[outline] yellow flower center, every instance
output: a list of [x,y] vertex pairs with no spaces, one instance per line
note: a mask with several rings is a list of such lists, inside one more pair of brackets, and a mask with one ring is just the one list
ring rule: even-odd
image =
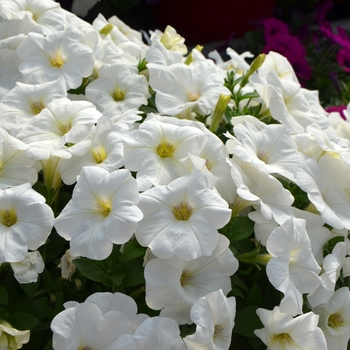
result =
[[45,107],[44,103],[41,101],[35,101],[37,102],[32,101],[31,106],[31,107],[33,114],[37,115],[38,114],[42,111]]
[[4,226],[10,227],[16,223],[17,221],[17,216],[15,210],[12,208],[8,209],[1,209],[1,213],[2,223]]
[[186,221],[190,218],[192,214],[193,208],[189,206],[187,202],[180,202],[179,204],[173,207],[173,213],[175,217],[177,220]]
[[223,324],[218,324],[214,326],[214,339],[215,337],[219,337],[221,336],[224,329],[225,329],[225,325]]
[[115,90],[112,95],[113,98],[116,102],[123,101],[125,97],[125,93],[120,89],[119,88],[115,89]]
[[84,345],[86,346],[81,346],[76,350],[93,350],[93,348],[88,345]]
[[268,155],[266,151],[262,151],[261,149],[261,151],[257,153],[257,157],[262,161],[266,163],[268,159]]
[[207,159],[206,158],[205,164],[208,170],[210,171],[211,167],[212,169],[213,163],[214,162],[212,162]]
[[63,57],[58,53],[57,55],[49,57],[50,62],[52,66],[56,68],[60,68],[64,65],[65,61]]
[[190,272],[185,270],[184,270],[180,278],[180,285],[183,287],[188,281],[191,276]]
[[289,334],[290,333],[279,333],[281,334],[277,334],[272,337],[272,341],[273,343],[277,342],[280,344],[280,348],[282,349],[286,349],[287,345],[293,346],[295,343]]
[[345,320],[343,318],[341,313],[336,313],[329,316],[328,321],[327,323],[329,327],[333,328],[337,328],[342,326],[343,324],[344,326]]
[[112,206],[111,205],[110,201],[107,201],[102,199],[98,199],[97,203],[99,208],[100,213],[105,217],[106,217],[110,214]]
[[61,136],[65,135],[67,133],[71,130],[72,126],[72,125],[71,121],[69,121],[65,123],[59,122],[57,124],[58,129],[60,130],[62,135]]
[[92,153],[95,161],[96,161],[96,163],[100,164],[107,158],[107,154],[105,149],[102,147],[97,148],[99,149],[92,149]]
[[200,96],[201,95],[197,92],[190,92],[192,93],[188,93],[189,102],[194,102],[198,100]]
[[163,142],[159,144],[156,150],[157,153],[161,158],[172,157],[175,150],[174,146],[168,143],[164,142]]

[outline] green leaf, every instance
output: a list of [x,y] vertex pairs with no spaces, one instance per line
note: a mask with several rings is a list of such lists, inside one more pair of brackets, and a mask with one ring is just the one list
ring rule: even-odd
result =
[[114,282],[117,286],[120,286],[122,283],[126,275],[126,274],[122,272],[117,275],[113,276],[108,276],[108,278]]
[[260,287],[256,284],[255,284],[250,291],[246,298],[246,302],[245,300],[247,306],[259,306],[261,303],[262,297]]
[[32,298],[34,294],[37,290],[39,286],[40,282],[40,276],[39,274],[38,279],[36,282],[25,284],[20,284],[21,287],[26,294],[29,298]]
[[44,316],[44,314],[41,309],[38,309],[33,301],[34,300],[26,299],[19,303],[18,303],[12,307],[11,312],[11,313],[15,314],[16,313],[23,313],[28,314],[38,319],[39,323],[43,320]]
[[240,96],[240,100],[247,99],[256,98],[260,97],[260,96],[255,90],[254,92],[243,94]]
[[0,307],[0,319],[2,319],[7,320],[9,316],[9,314],[8,310],[2,307]]
[[42,277],[45,287],[51,292],[55,290],[54,282],[53,281],[51,275],[48,271],[49,270],[45,269],[44,270],[42,274]]
[[158,110],[156,108],[152,107],[145,106],[141,106],[140,105],[139,110],[142,112],[146,114],[153,113],[158,113]]
[[95,282],[101,282],[99,283],[106,281],[105,271],[101,270],[100,266],[97,261],[88,259],[86,258],[82,258],[80,259],[75,259],[73,260],[73,264],[75,265],[82,275],[91,280]]
[[234,286],[234,288],[233,286],[228,296],[240,297],[244,299],[244,296],[241,290],[238,288]]
[[7,305],[8,303],[8,294],[4,287],[0,286],[0,304],[3,305]]
[[120,261],[124,263],[127,263],[137,258],[145,256],[146,248],[141,246],[140,245],[136,240],[130,240],[125,246],[122,254],[120,257]]
[[46,264],[56,259],[57,258],[61,258],[65,251],[64,246],[67,245],[68,250],[68,246],[67,242],[63,237],[59,236],[55,230],[53,230],[50,235],[48,240],[44,246],[43,247],[43,256],[45,263]]
[[50,339],[45,346],[43,350],[53,350],[52,344],[52,340]]
[[263,328],[263,326],[259,318],[256,313],[258,306],[250,306],[238,311],[236,314],[235,321],[235,325],[233,331],[235,333],[242,335],[246,337],[252,337],[252,338],[256,337],[253,332],[256,329]]
[[126,274],[122,284],[124,287],[128,287],[140,285],[145,283],[144,274],[143,259],[136,259],[125,265],[123,270]]
[[41,298],[40,300],[36,300],[34,303],[35,306],[47,319],[52,320],[56,315],[56,314],[47,304],[48,300],[45,298]]
[[11,325],[15,328],[21,330],[31,330],[36,327],[39,323],[39,320],[35,317],[25,313],[19,312],[13,314],[9,316],[8,320]]
[[219,231],[223,234],[229,239],[231,243],[243,240],[247,238],[253,233],[254,229],[254,222],[247,217],[245,216],[238,216],[240,217],[235,217],[231,219],[229,223],[222,229]]

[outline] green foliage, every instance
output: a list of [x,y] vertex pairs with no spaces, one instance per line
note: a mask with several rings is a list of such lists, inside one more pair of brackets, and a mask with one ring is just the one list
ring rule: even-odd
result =
[[254,227],[254,222],[249,219],[248,217],[242,216],[232,217],[231,219],[227,225],[220,230],[219,231],[229,239],[231,243],[237,242],[243,240],[247,238],[253,233]]
[[76,259],[72,261],[82,275],[91,281],[100,283],[107,287],[111,288],[112,291],[122,290],[126,288],[138,286],[144,284],[143,265],[143,258],[146,249],[139,245],[135,239],[126,244],[122,252],[120,251],[120,247],[116,245],[114,246],[112,254],[104,260],[98,261],[86,258]]

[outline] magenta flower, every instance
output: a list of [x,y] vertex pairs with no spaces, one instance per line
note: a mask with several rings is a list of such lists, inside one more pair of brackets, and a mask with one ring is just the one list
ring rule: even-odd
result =
[[340,49],[337,54],[336,57],[336,59],[345,72],[350,72],[350,48],[348,49]]
[[347,119],[344,113],[344,109],[345,111],[347,107],[346,105],[343,105],[339,106],[331,106],[325,109],[329,113],[334,112],[338,112],[343,119],[346,120],[347,120]]
[[308,80],[311,76],[311,69],[307,62],[305,58],[306,53],[305,49],[296,36],[289,35],[288,33],[278,33],[267,38],[266,39],[266,43],[263,52],[267,53],[270,51],[274,51],[279,53],[286,57],[293,67],[299,79],[302,81]]
[[265,40],[268,41],[268,38],[277,34],[284,34],[288,35],[288,26],[284,23],[277,19],[272,17],[267,19],[263,22]]
[[340,27],[337,27],[337,30],[338,34],[335,34],[332,30],[331,26],[329,22],[325,22],[320,26],[320,30],[324,35],[343,48],[346,49],[350,50],[350,41],[347,35],[347,34],[346,30]]

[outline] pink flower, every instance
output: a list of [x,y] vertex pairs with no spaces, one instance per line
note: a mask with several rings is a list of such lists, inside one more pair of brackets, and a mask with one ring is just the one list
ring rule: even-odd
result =
[[267,38],[266,39],[266,43],[263,52],[267,53],[270,51],[274,51],[279,53],[286,57],[293,67],[299,79],[303,81],[308,80],[311,76],[311,69],[307,62],[305,58],[306,52],[303,46],[300,42],[298,38],[287,33],[278,33]]
[[345,29],[337,26],[337,30],[338,34],[333,33],[331,26],[329,22],[325,22],[320,26],[320,30],[324,35],[343,48],[346,49],[350,50],[350,41],[347,35],[347,33]]
[[339,106],[333,106],[326,108],[326,111],[329,113],[334,112],[338,112],[343,119],[346,120],[347,120],[347,119],[344,113],[344,109],[345,111],[347,107],[346,105],[343,105]]
[[268,38],[277,34],[287,34],[288,36],[288,26],[284,23],[277,19],[272,17],[267,19],[263,22],[265,40],[268,41]]
[[336,57],[336,58],[338,62],[341,66],[345,72],[350,72],[350,48],[348,49],[340,49],[337,54]]

